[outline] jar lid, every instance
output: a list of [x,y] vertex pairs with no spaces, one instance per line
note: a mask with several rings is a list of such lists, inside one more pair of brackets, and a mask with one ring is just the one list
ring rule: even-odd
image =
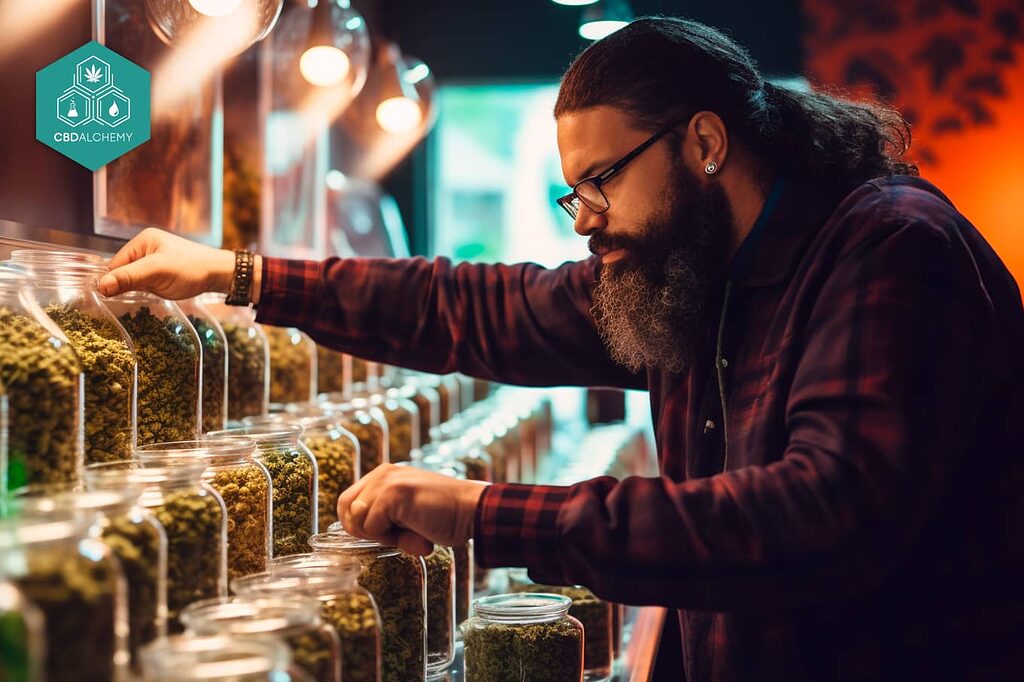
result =
[[137,503],[143,491],[142,485],[130,485],[114,490],[71,490],[58,486],[34,486],[21,489],[14,492],[16,504],[24,514],[46,515],[66,512],[70,513],[101,512],[127,508]]
[[155,455],[144,459],[92,464],[86,466],[83,475],[88,488],[102,490],[123,489],[126,484],[141,485],[148,489],[165,484],[179,484],[199,481],[207,466],[207,462],[201,458],[170,455]]
[[276,559],[271,562],[271,570],[239,577],[231,580],[231,589],[235,594],[248,596],[292,596],[297,594],[308,597],[323,597],[348,592],[355,588],[360,565],[355,559],[338,556],[327,556],[305,561],[295,560],[288,562]]
[[475,612],[482,618],[489,620],[524,623],[539,622],[556,619],[566,615],[572,603],[571,599],[564,595],[545,593],[514,593],[493,595],[479,598],[473,601]]
[[284,672],[291,662],[291,652],[283,643],[271,638],[255,638],[231,636],[198,637],[189,635],[178,635],[167,638],[160,638],[142,648],[140,655],[145,678],[171,682],[198,680],[234,680],[256,675],[268,675]]
[[16,500],[5,503],[5,515],[13,512],[13,516],[0,518],[0,550],[7,550],[14,547],[32,545],[83,537],[93,523],[91,519],[66,511],[41,514],[31,511],[22,515],[20,506]]
[[276,633],[318,626],[320,607],[315,599],[290,596],[286,599],[248,595],[200,600],[189,605],[180,613],[180,619],[187,629],[199,635],[246,635]]
[[243,460],[252,457],[256,450],[256,443],[252,438],[235,436],[212,439],[175,441],[149,444],[137,447],[134,452],[138,460],[147,460],[172,457],[188,458],[193,457],[201,457],[211,464],[217,464]]
[[374,541],[356,537],[348,533],[342,526],[340,521],[336,521],[329,526],[327,532],[315,534],[309,538],[308,543],[316,552],[360,552],[370,550],[389,552],[396,552],[400,551],[397,547],[385,545]]

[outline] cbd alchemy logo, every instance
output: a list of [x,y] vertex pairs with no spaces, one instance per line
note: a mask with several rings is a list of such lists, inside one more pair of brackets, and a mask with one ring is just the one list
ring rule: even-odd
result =
[[150,139],[150,74],[144,69],[93,40],[36,73],[36,139],[93,171]]

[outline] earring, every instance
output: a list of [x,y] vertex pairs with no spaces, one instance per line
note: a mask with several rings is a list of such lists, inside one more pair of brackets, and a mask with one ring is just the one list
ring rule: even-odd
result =
[[705,167],[705,172],[709,175],[713,175],[717,171],[718,167],[717,163],[711,160]]

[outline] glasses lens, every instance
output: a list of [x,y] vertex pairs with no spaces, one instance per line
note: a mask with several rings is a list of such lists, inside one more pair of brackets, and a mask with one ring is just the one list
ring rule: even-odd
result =
[[609,208],[607,200],[596,184],[590,181],[586,181],[579,184],[575,189],[575,193],[578,198],[587,205],[590,210],[597,212],[603,212]]

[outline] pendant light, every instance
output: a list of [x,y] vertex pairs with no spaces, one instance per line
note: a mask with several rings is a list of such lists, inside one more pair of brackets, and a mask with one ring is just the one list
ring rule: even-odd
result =
[[585,8],[581,17],[579,28],[579,36],[589,40],[599,40],[622,28],[630,23],[635,17],[627,0],[599,0]]
[[147,17],[154,31],[166,43],[172,45],[182,44],[197,34],[208,35],[221,35],[230,43],[231,51],[237,53],[265,37],[273,28],[281,12],[284,0],[145,0]]
[[360,14],[351,8],[349,0],[307,0],[312,8],[312,21],[307,42],[300,58],[300,72],[306,81],[318,87],[333,87],[343,84],[353,68],[353,61],[358,62],[363,74],[355,80],[362,86],[369,49],[369,38],[365,22]]

